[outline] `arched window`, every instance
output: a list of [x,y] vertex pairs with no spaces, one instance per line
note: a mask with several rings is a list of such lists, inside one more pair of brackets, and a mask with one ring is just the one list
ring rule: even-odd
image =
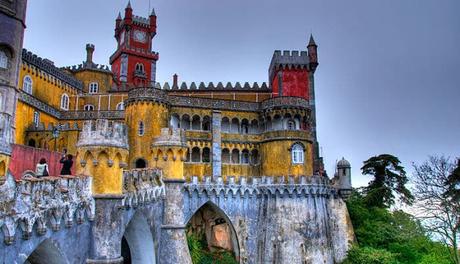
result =
[[258,151],[257,149],[253,149],[251,153],[251,164],[255,165],[259,163],[259,156]]
[[239,128],[240,124],[238,119],[237,118],[233,118],[230,125],[230,132],[233,133],[239,133]]
[[239,150],[237,149],[233,149],[232,151],[231,158],[231,162],[234,164],[239,164],[240,162],[239,154]]
[[84,106],[84,110],[87,111],[93,111],[94,110],[94,106],[90,104],[88,104]]
[[198,147],[194,147],[192,150],[192,154],[191,159],[192,162],[200,162],[201,160],[200,153],[200,149]]
[[210,131],[211,129],[211,120],[209,116],[205,116],[204,118],[203,116],[202,126],[202,130],[205,131]]
[[145,131],[144,132],[145,128],[144,130],[144,125],[143,121],[139,121],[138,126],[138,134],[139,136],[143,136]]
[[140,63],[137,63],[135,67],[135,71],[140,73],[144,73],[144,65]]
[[182,117],[180,124],[180,128],[184,129],[185,130],[189,130],[191,124],[189,115],[185,114]]
[[248,134],[249,132],[249,121],[247,119],[243,119],[241,123],[241,133],[244,134]]
[[33,120],[35,127],[39,127],[38,126],[40,122],[40,113],[36,111],[34,113]]
[[198,115],[194,115],[192,119],[192,130],[200,130],[201,128],[201,121],[199,116]]
[[180,126],[180,119],[178,115],[177,114],[173,114],[171,117],[170,122],[170,126],[174,129],[178,129]]
[[33,147],[37,146],[36,145],[36,143],[34,139],[30,139],[28,142],[28,146]]
[[225,148],[222,151],[222,163],[230,163],[230,154],[229,149]]
[[287,121],[287,130],[294,130],[296,129],[296,125],[294,120],[291,119]]
[[246,149],[245,148],[242,152],[242,158],[241,163],[244,164],[249,164],[249,151]]
[[29,94],[32,94],[32,88],[33,84],[32,79],[29,75],[26,75],[23,80],[23,91]]
[[124,110],[124,103],[122,102],[118,103],[116,106],[116,110]]
[[223,117],[221,123],[221,128],[222,132],[226,133],[230,132],[230,122],[228,118],[227,117]]
[[90,94],[94,94],[98,93],[98,84],[97,82],[93,82],[89,84],[89,92]]
[[0,50],[0,68],[2,68],[6,69],[8,66],[8,58],[5,52]]
[[204,149],[203,147],[202,156],[202,162],[210,162],[210,149],[206,147]]
[[291,149],[291,155],[292,163],[295,164],[299,164],[304,163],[304,148],[301,144],[297,143],[293,145]]
[[61,99],[61,106],[60,106],[62,110],[68,110],[69,108],[69,97],[66,93],[62,94]]

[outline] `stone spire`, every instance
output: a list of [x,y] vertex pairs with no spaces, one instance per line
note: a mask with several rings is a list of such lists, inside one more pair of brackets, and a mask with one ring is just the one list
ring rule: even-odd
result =
[[129,0],[127,5],[126,9],[132,9],[131,5],[130,0]]
[[155,10],[153,7],[150,15],[151,16],[156,16]]
[[121,20],[122,19],[121,14],[121,12],[119,12],[116,20]]
[[307,47],[312,46],[317,46],[315,42],[312,34],[310,34],[310,39]]

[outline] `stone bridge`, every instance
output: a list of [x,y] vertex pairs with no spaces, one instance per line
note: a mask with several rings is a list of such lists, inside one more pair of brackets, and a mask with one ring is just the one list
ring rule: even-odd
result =
[[125,170],[123,177],[123,195],[92,195],[91,188],[92,178],[84,176],[70,177],[47,177],[40,179],[27,179],[16,182],[10,177],[0,188],[0,224],[1,230],[0,263],[191,263],[185,232],[186,225],[199,209],[208,206],[220,214],[231,227],[232,241],[235,254],[241,263],[336,263],[343,259],[353,237],[351,226],[346,207],[339,192],[327,178],[319,176],[278,178],[266,177],[255,177],[248,181],[244,178],[236,182],[232,176],[226,179],[206,177],[201,181],[194,176],[189,182],[178,180],[163,180],[162,173],[159,169]]

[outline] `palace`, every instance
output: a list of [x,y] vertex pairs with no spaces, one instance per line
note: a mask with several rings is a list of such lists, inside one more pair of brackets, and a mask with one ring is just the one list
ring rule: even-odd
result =
[[[115,20],[116,49],[109,59],[110,67],[93,62],[94,45],[86,44],[86,58],[82,64],[60,68],[51,61],[22,48],[26,0],[0,2],[0,126],[0,176],[4,177],[3,196],[0,200],[12,206],[0,208],[0,219],[5,245],[0,246],[0,261],[20,263],[44,263],[40,258],[59,255],[65,263],[124,263],[178,263],[191,263],[185,235],[192,230],[205,230],[209,245],[231,251],[240,263],[284,263],[288,260],[298,263],[336,263],[343,259],[354,237],[344,200],[351,190],[351,165],[344,159],[338,163],[335,177],[331,181],[323,169],[316,132],[315,93],[314,75],[318,65],[317,45],[311,35],[305,51],[274,51],[266,83],[180,83],[178,75],[172,76],[172,83],[157,83],[156,69],[160,53],[152,51],[157,28],[157,17],[153,9],[148,19],[134,15],[130,2]],[[72,171],[77,177],[47,177],[38,180],[28,177],[40,157],[45,156],[55,163],[63,149],[75,157]],[[65,208],[48,204],[40,208],[42,216],[32,217],[33,203],[18,204],[19,199],[39,199],[39,197],[26,198],[23,191],[12,199],[4,195],[8,190],[13,193],[29,188],[27,193],[45,186],[61,186],[69,193],[79,193],[81,197],[47,193],[47,199],[68,204]],[[196,213],[200,211],[204,215],[212,215],[214,224],[210,225]],[[80,241],[81,252],[69,252],[76,241]],[[50,175],[58,176],[59,170],[50,166]],[[57,218],[65,220],[62,229]],[[25,256],[22,260],[14,257],[21,254]],[[16,184],[7,178],[16,178]],[[145,232],[153,234],[145,238]],[[59,210],[66,212],[57,216]]]

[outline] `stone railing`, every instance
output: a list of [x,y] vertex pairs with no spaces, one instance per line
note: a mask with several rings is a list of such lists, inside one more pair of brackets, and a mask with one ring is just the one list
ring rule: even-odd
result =
[[266,110],[274,108],[293,108],[308,109],[309,107],[309,101],[303,98],[299,97],[296,97],[285,96],[281,97],[276,97],[264,100],[261,104],[261,109]]
[[293,140],[304,140],[311,141],[310,131],[300,130],[275,130],[273,131],[267,131],[262,134],[263,136],[263,141],[282,140],[286,139]]
[[124,171],[123,176],[123,192],[125,196],[123,200],[123,206],[128,207],[136,207],[143,204],[147,204],[156,201],[165,197],[165,186],[163,180],[162,171],[159,169],[133,169],[135,170]]
[[338,196],[338,190],[332,186],[329,178],[316,175],[314,176],[302,176],[298,177],[290,176],[270,177],[266,176],[246,178],[241,176],[239,182],[235,181],[235,177],[231,176],[227,177],[225,181],[221,176],[214,181],[210,176],[204,177],[201,182],[198,177],[193,176],[190,181],[184,185],[185,190],[191,195],[195,192],[200,196],[212,194],[219,196],[222,192],[225,197],[238,195],[243,196],[247,193],[249,196],[266,194],[267,195],[286,195],[291,196],[295,195],[327,196]]
[[19,100],[36,108],[41,111],[46,113],[56,118],[60,118],[61,114],[61,112],[57,110],[53,107],[39,100],[33,96],[24,92],[21,90],[19,93]]
[[91,194],[91,178],[86,176],[66,177],[45,177],[40,179],[32,178],[16,182],[9,174],[6,181],[0,188],[0,227],[4,235],[4,242],[8,245],[14,243],[16,232],[18,228],[22,231],[22,238],[27,240],[32,236],[34,227],[36,227],[36,232],[39,236],[46,234],[49,224],[53,231],[58,231],[61,227],[62,219],[67,228],[71,227],[76,219],[77,225],[82,223],[86,220],[93,221],[95,214],[95,203]]
[[61,119],[66,120],[78,120],[99,119],[124,119],[124,111],[116,110],[106,110],[102,111],[62,111],[61,114]]
[[79,139],[77,143],[77,147],[99,145],[119,147],[123,148],[128,149],[128,142],[127,129],[125,124],[117,122],[113,122],[105,119],[99,119],[95,121],[89,120],[84,122],[82,131],[80,135]]

